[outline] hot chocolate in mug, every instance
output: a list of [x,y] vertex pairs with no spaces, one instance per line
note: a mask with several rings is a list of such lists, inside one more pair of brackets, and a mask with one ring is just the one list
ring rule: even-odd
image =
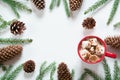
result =
[[78,54],[79,56],[82,60],[83,61],[90,64],[94,64],[99,62],[103,60],[105,57],[106,56],[112,58],[116,58],[117,55],[114,53],[109,52],[106,50],[107,46],[106,48],[106,43],[100,38],[96,36],[87,36],[85,37],[81,40],[80,41],[78,45],[77,52],[78,50]]

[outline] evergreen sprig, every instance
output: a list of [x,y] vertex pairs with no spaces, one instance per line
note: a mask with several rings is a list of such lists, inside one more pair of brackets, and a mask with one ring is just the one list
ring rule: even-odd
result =
[[56,0],[52,0],[49,7],[50,10],[54,10],[52,9],[54,8],[56,4]]
[[114,0],[113,6],[110,14],[109,17],[107,24],[108,26],[110,23],[113,19],[115,15],[119,5],[120,0]]
[[54,80],[53,75],[54,75],[56,70],[56,66],[54,65],[51,71],[50,76],[50,80]]
[[86,73],[88,72],[83,72],[85,73],[82,73],[81,77],[77,80],[84,80],[88,74]]
[[7,26],[8,28],[8,24],[9,26],[15,19],[8,21],[4,20],[1,15],[0,17],[0,30],[5,29]]
[[1,78],[0,80],[5,80],[9,74],[13,67],[11,64],[8,69],[7,69],[5,73]]
[[57,6],[59,7],[61,3],[61,0],[57,0]]
[[32,42],[32,39],[21,39],[9,38],[0,38],[0,44],[27,44]]
[[23,64],[20,65],[14,70],[9,74],[5,80],[14,80],[15,78],[22,69],[23,68]]
[[112,80],[111,76],[110,69],[106,61],[106,59],[104,59],[103,62],[102,62],[105,74],[105,80]]
[[118,23],[114,24],[114,27],[120,27],[120,22],[116,22]]
[[0,64],[0,69],[1,67],[3,71],[6,71],[7,68],[6,67],[4,64]]
[[119,72],[118,62],[116,60],[114,63],[114,71],[113,80],[119,80],[120,78],[119,79],[119,74],[120,70]]
[[22,3],[15,0],[1,0],[4,2],[9,5],[15,14],[18,18],[20,17],[19,12],[18,14],[17,10],[22,10],[23,12],[23,10],[28,12],[32,12],[32,10],[27,7],[27,6]]
[[92,80],[102,80],[102,78],[92,71],[90,69],[86,68],[85,67],[84,72],[81,76],[79,80],[84,80],[86,77],[87,76],[89,75],[90,76],[94,79]]
[[74,77],[75,73],[74,69],[72,69],[71,76],[72,76],[72,80],[74,80]]
[[83,13],[86,14],[90,12],[95,10],[107,2],[109,0],[100,0],[96,2]]
[[89,69],[86,68],[84,69],[86,73],[90,75],[94,80],[102,80],[101,77],[100,77],[95,73]]
[[[45,68],[46,62],[46,61],[42,63],[40,67],[40,71],[38,76],[37,76],[36,80],[43,80],[44,75],[51,70],[52,70],[51,73],[50,78],[53,79],[52,77],[55,71],[55,64],[57,63],[54,62],[49,65]],[[53,70],[53,68],[54,68],[54,69]]]
[[63,0],[65,11],[67,16],[70,17],[70,12],[67,0]]

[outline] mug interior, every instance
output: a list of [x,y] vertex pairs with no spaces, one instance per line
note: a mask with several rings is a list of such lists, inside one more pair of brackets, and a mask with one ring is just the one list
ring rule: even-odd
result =
[[[78,45],[78,49],[77,49],[79,57],[85,62],[90,64],[94,64],[99,62],[103,60],[105,56],[106,49],[106,45],[104,41],[100,38],[96,36],[87,36],[85,37],[80,41]],[[98,60],[95,62],[89,62],[86,60],[82,58],[84,57],[82,57],[80,52],[81,48],[82,41],[84,41],[88,39],[90,39],[91,38],[95,38],[99,41],[97,42],[100,42],[104,48],[104,54],[102,54],[102,55],[99,60]]]

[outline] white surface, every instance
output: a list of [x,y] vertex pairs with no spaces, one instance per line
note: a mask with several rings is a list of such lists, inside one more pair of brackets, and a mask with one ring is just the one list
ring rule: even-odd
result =
[[[63,3],[62,3],[58,9],[57,7],[52,11],[49,10],[50,1],[52,0],[46,0],[46,8],[43,15],[41,17],[40,12],[38,16],[38,11],[36,11],[30,1],[28,5],[29,6],[33,9],[33,12],[31,14],[23,13],[25,12],[20,12],[21,17],[19,20],[24,22],[26,25],[27,29],[24,33],[23,36],[19,36],[22,38],[32,38],[33,40],[34,41],[30,44],[24,46],[24,50],[22,55],[19,60],[18,60],[14,63],[16,68],[19,64],[20,64],[30,59],[34,60],[36,64],[36,68],[34,73],[32,74],[27,74],[22,71],[16,79],[17,80],[35,80],[35,77],[38,75],[39,71],[40,64],[44,61],[48,61],[48,64],[54,61],[56,61],[57,65],[61,62],[65,62],[68,66],[70,70],[73,69],[75,69],[75,79],[73,80],[78,80],[78,79],[83,71],[84,68],[88,68],[94,71],[95,71],[102,76],[104,76],[104,73],[103,68],[101,63],[93,65],[87,64],[81,61],[82,60],[78,57],[77,50],[77,46],[79,42],[84,36],[89,35],[95,35],[101,37],[103,40],[106,36],[110,35],[119,34],[119,29],[114,29],[113,24],[119,21],[120,21],[119,13],[120,11],[120,5],[119,7],[114,19],[113,19],[112,23],[108,26],[106,24],[114,0],[113,0],[106,6],[96,13],[84,15],[84,11],[96,1],[98,0],[84,0],[83,4],[79,13],[73,18],[68,18],[65,13]],[[2,15],[4,19],[9,20],[14,19],[15,17],[14,13],[12,12],[8,6],[0,2],[0,15]],[[96,27],[92,30],[87,30],[83,28],[81,24],[85,18],[90,17],[88,16],[93,16],[96,21]],[[15,37],[10,33],[9,29],[6,33],[2,33],[1,36],[2,37]],[[111,70],[113,69],[113,65],[114,59],[107,58],[107,60],[109,63]],[[49,80],[49,76],[47,74],[44,79],[45,80]],[[116,52],[119,54],[119,52],[118,51],[109,49],[109,51]],[[55,73],[54,78],[57,80],[57,73]],[[25,1],[23,0],[18,0],[21,1]],[[90,77],[89,79],[86,80],[90,80]],[[26,2],[25,2],[26,4],[28,3]]]

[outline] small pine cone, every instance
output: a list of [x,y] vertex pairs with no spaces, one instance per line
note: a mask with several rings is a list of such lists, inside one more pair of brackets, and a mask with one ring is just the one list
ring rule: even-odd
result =
[[68,69],[66,64],[62,62],[63,63],[59,64],[57,73],[58,75],[58,80],[72,80],[72,77],[69,71],[69,69]]
[[91,17],[92,18],[89,17],[85,19],[82,24],[84,28],[85,27],[87,29],[91,29],[95,27],[96,23],[96,21]]
[[110,36],[108,37],[107,37],[103,40],[105,41],[107,45],[109,45],[114,48],[120,48],[120,36]]
[[29,60],[25,62],[23,68],[25,72],[30,73],[34,71],[35,69],[35,62],[33,60]]
[[74,11],[80,8],[83,1],[84,0],[69,0],[70,7],[71,11]]
[[18,21],[14,21],[10,26],[11,33],[15,35],[16,35],[20,34],[18,35],[22,34],[25,29],[26,29],[24,25],[26,25],[22,22]]
[[39,9],[41,10],[45,8],[45,0],[33,0],[34,5]]
[[0,49],[0,63],[4,63],[4,62],[9,60],[22,53],[23,48],[21,47],[23,46],[18,45],[15,45],[6,47]]

